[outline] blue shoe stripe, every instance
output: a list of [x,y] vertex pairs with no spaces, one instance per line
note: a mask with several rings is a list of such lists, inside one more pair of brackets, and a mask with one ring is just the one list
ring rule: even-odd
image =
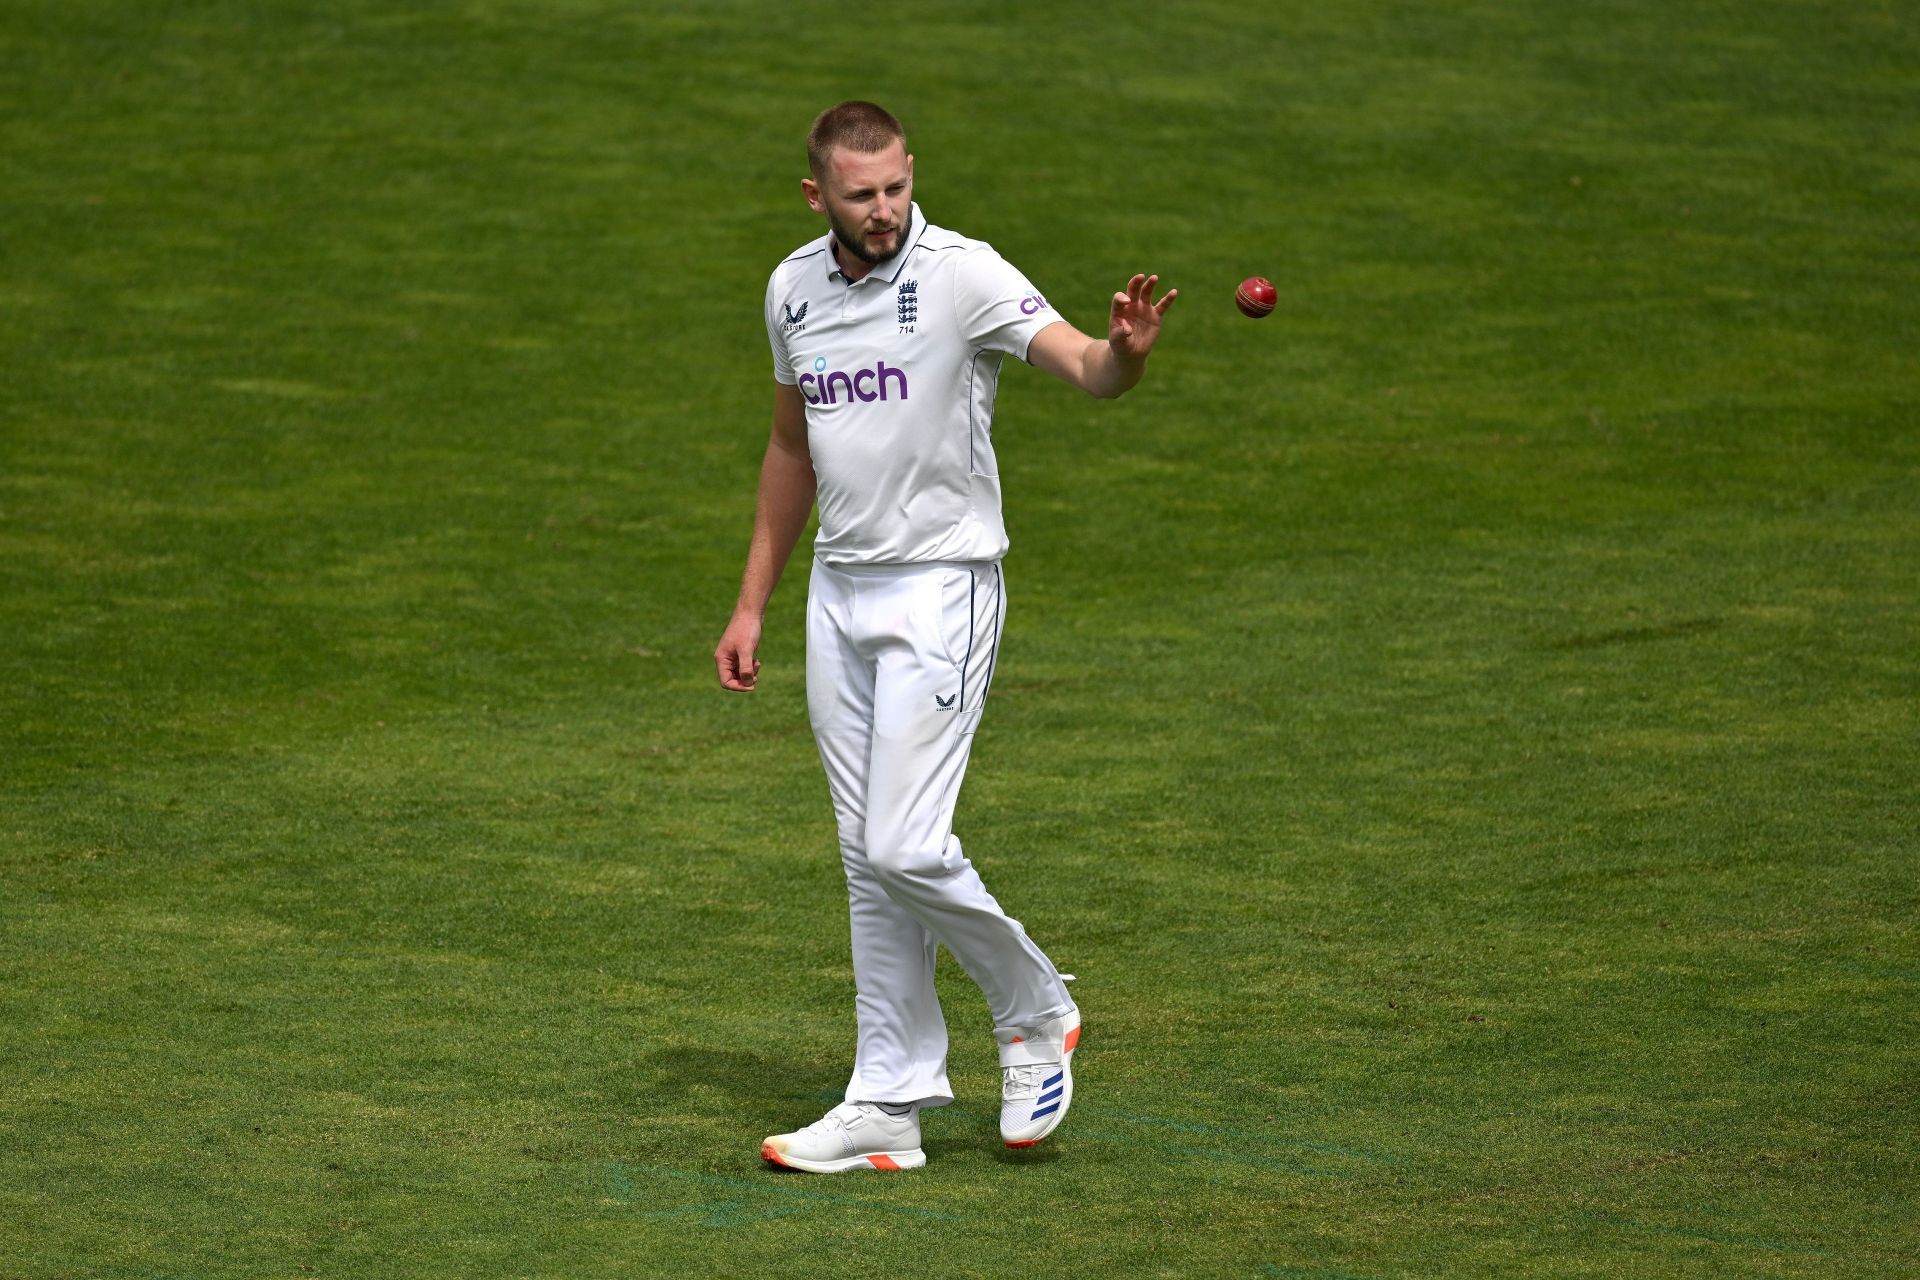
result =
[[1057,1073],[1043,1082],[1043,1088],[1050,1088],[1061,1083],[1064,1078],[1064,1072]]
[[1064,1093],[1064,1086],[1060,1086],[1044,1094],[1037,1099],[1037,1103],[1044,1103],[1059,1097]]
[[1059,1110],[1061,1104],[1057,1102],[1050,1105],[1036,1109],[1032,1114],[1031,1119],[1037,1119],[1053,1112]]

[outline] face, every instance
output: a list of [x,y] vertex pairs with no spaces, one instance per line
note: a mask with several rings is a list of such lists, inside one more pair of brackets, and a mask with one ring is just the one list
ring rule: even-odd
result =
[[839,147],[830,154],[826,173],[819,182],[807,178],[801,182],[811,208],[826,216],[837,241],[847,252],[870,265],[887,260],[899,252],[907,234],[911,206],[913,162],[900,141],[882,152],[862,153]]

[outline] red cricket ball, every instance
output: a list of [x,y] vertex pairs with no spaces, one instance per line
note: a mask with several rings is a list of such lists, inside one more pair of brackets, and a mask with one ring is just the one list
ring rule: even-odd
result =
[[1236,292],[1235,300],[1240,312],[1251,318],[1262,318],[1272,312],[1277,302],[1277,290],[1270,281],[1262,277],[1251,277],[1241,282]]

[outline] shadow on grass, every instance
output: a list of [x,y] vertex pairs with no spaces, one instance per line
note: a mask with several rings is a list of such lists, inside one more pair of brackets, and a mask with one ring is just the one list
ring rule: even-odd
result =
[[843,1098],[842,1089],[820,1087],[844,1077],[844,1066],[824,1059],[800,1060],[774,1051],[691,1044],[679,1044],[660,1047],[641,1056],[638,1063],[645,1093],[676,1108],[709,1106],[712,1092],[723,1093],[744,1125],[776,1132],[809,1122]]
[[996,1136],[993,1145],[993,1160],[1000,1165],[1010,1167],[1043,1167],[1057,1163],[1062,1157],[1062,1149],[1057,1145],[1043,1145],[1019,1150],[1007,1148]]
[[[658,1048],[639,1058],[641,1090],[655,1107],[663,1111],[712,1109],[714,1091],[726,1096],[732,1121],[743,1133],[777,1133],[805,1125],[844,1099],[845,1064],[827,1059],[799,1060],[770,1051],[677,1043]],[[1047,1144],[1021,1150],[1007,1149],[999,1134],[997,1112],[958,1103],[924,1113],[922,1146],[930,1162],[987,1152],[1000,1166],[1050,1166],[1061,1158],[1060,1148]]]
[[960,1103],[956,1103],[927,1114],[938,1117],[925,1127],[922,1144],[931,1163],[939,1153],[953,1156],[989,1153],[996,1163],[1012,1167],[1052,1165],[1060,1158],[1060,1146],[1048,1143],[1017,1150],[1006,1147],[999,1131],[998,1113]]

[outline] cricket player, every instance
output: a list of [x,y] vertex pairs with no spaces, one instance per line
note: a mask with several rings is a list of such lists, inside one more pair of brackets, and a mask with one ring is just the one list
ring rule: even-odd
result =
[[810,718],[832,797],[849,896],[858,1029],[855,1060],[844,1100],[813,1125],[765,1139],[761,1154],[770,1164],[820,1173],[923,1166],[919,1111],[953,1101],[946,1069],[948,1036],[933,982],[937,946],[944,944],[987,998],[1003,1073],[1001,1132],[1008,1147],[1029,1147],[1054,1131],[1069,1107],[1081,1014],[1054,965],[988,891],[951,830],[958,793],[995,669],[1008,600],[1000,562],[1008,547],[991,425],[1001,365],[1011,355],[1104,399],[1138,384],[1176,290],[1154,302],[1155,275],[1136,275],[1111,301],[1108,335],[1096,340],[1057,316],[1040,290],[988,245],[928,223],[912,198],[914,165],[899,122],[876,104],[851,100],[822,113],[810,129],[804,198],[828,229],[773,270],[764,304],[775,379],[771,437],[760,474],[755,525],[737,606],[714,655],[722,687],[741,693],[755,688],[764,609],[816,501],[821,518],[809,583],[805,677]]

